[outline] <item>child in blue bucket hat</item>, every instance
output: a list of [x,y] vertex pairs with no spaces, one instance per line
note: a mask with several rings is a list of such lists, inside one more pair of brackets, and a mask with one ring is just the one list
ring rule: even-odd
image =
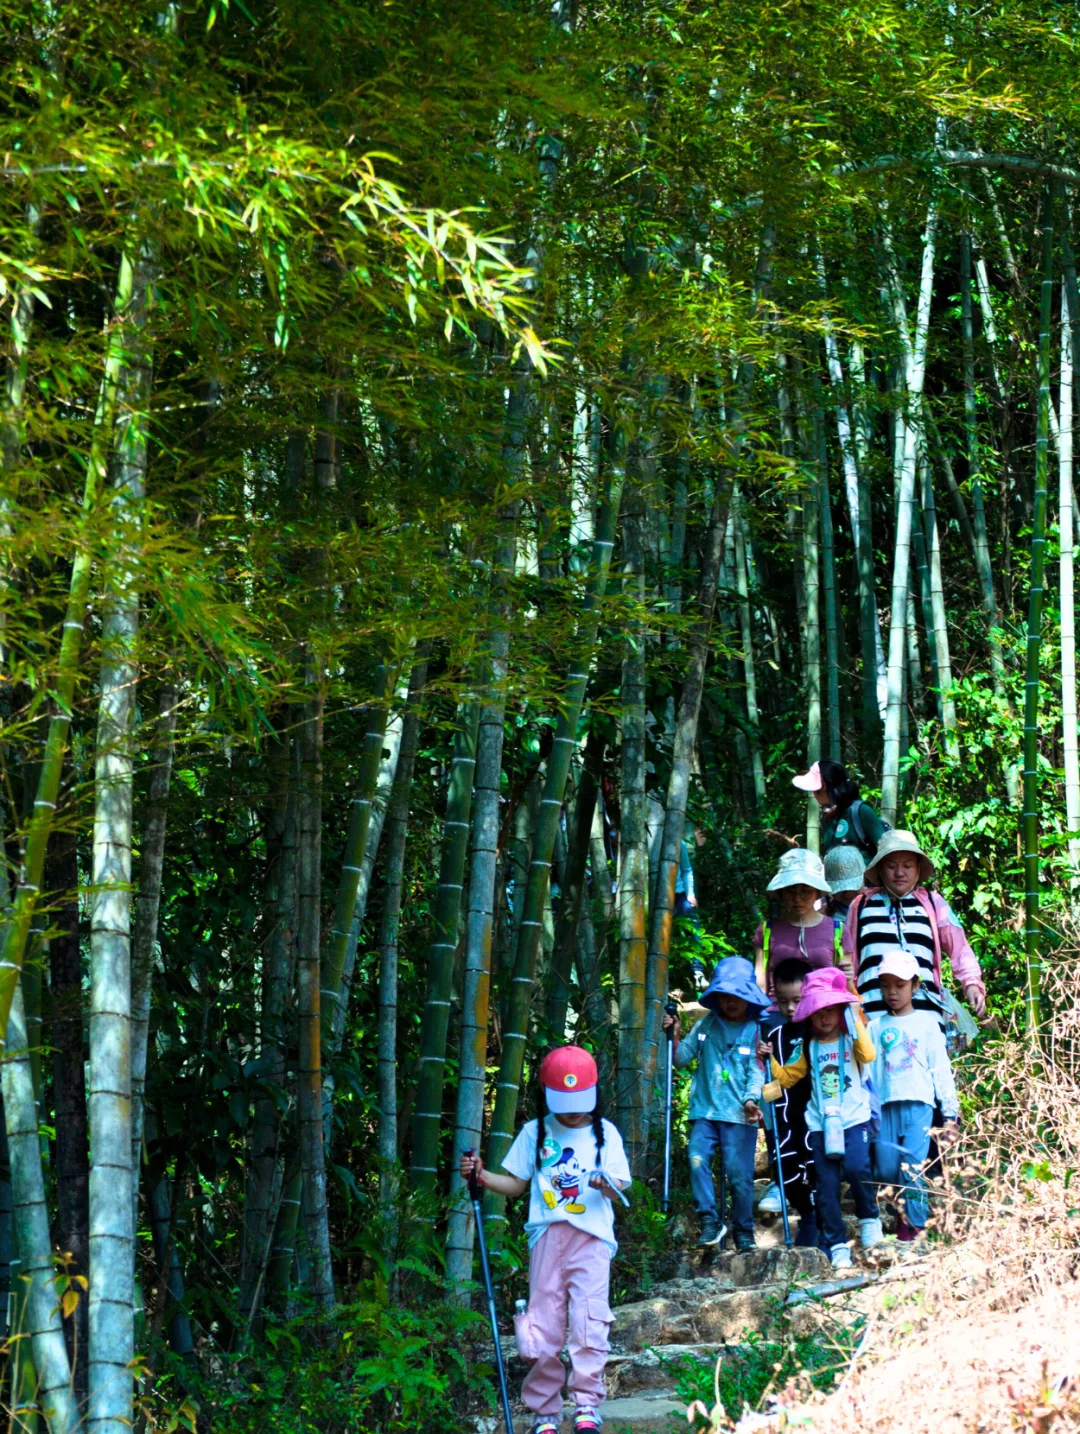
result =
[[709,1013],[680,1041],[677,1016],[665,1016],[664,1029],[673,1026],[677,1047],[673,1064],[679,1069],[698,1061],[691,1087],[689,1156],[692,1196],[701,1221],[700,1246],[716,1245],[723,1236],[726,1211],[718,1211],[712,1169],[713,1156],[719,1147],[724,1174],[731,1192],[733,1234],[739,1251],[755,1247],[752,1203],[755,1150],[761,1114],[759,1103],[765,1075],[756,1053],[759,1018],[770,1002],[755,980],[752,963],[741,957],[730,957],[718,962],[713,978],[699,999]]

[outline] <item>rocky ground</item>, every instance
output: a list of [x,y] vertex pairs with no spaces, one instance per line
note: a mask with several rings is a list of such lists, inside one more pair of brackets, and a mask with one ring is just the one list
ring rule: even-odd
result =
[[[687,1246],[673,1250],[669,1278],[651,1286],[646,1296],[616,1307],[607,1377],[609,1398],[603,1410],[605,1434],[668,1434],[687,1427],[686,1402],[676,1390],[675,1366],[693,1360],[712,1370],[718,1358],[737,1356],[749,1337],[775,1335],[782,1327],[797,1334],[809,1332],[820,1319],[820,1301],[829,1301],[830,1315],[846,1310],[852,1319],[862,1312],[867,1292],[885,1275],[894,1279],[895,1245],[868,1257],[858,1252],[857,1221],[850,1215],[850,1232],[855,1248],[856,1268],[837,1274],[819,1249],[785,1248],[781,1221],[758,1224],[758,1249],[745,1253],[697,1248],[690,1244],[691,1230],[675,1225],[672,1239],[687,1238]],[[512,1391],[516,1394],[527,1366],[518,1358],[512,1334],[502,1340]],[[474,1421],[477,1434],[495,1434],[502,1421],[485,1418]],[[519,1431],[529,1428],[528,1412],[515,1403]]]

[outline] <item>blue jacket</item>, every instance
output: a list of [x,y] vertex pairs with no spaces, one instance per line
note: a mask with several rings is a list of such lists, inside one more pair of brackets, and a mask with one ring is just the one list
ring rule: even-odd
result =
[[764,1082],[764,1072],[755,1052],[758,1035],[758,1015],[756,1011],[743,1022],[729,1022],[713,1012],[699,1021],[683,1039],[676,1050],[674,1064],[679,1069],[698,1061],[691,1087],[689,1115],[690,1120],[707,1119],[737,1124],[749,1124],[743,1108],[745,1100],[759,1100]]

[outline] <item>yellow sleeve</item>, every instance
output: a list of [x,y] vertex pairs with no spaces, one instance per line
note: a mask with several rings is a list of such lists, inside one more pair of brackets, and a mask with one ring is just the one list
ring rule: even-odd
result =
[[873,1063],[876,1053],[868,1028],[858,1015],[856,1015],[856,1037],[853,1043],[853,1053],[856,1060],[863,1066]]
[[804,1050],[797,1060],[786,1066],[779,1065],[775,1058],[771,1058],[771,1070],[774,1082],[778,1083],[782,1089],[791,1088],[807,1075],[809,1067],[807,1054]]

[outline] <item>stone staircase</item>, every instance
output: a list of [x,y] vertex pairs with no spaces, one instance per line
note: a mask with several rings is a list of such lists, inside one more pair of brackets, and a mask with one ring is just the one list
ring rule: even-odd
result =
[[[675,1366],[692,1359],[711,1371],[723,1353],[736,1354],[750,1331],[767,1336],[777,1328],[783,1310],[797,1333],[806,1331],[818,1314],[806,1291],[824,1295],[856,1290],[873,1280],[879,1265],[856,1255],[856,1267],[839,1277],[821,1250],[784,1247],[779,1223],[758,1230],[759,1248],[743,1253],[690,1249],[672,1251],[672,1275],[649,1289],[648,1296],[616,1307],[606,1374],[609,1397],[603,1409],[605,1434],[670,1434],[687,1428],[685,1401],[677,1396]],[[515,1398],[527,1366],[518,1357],[512,1335],[501,1339],[514,1401],[517,1434],[530,1428],[530,1416]],[[502,1422],[489,1416],[474,1423],[477,1434],[501,1434]]]
[[[697,1226],[677,1217],[671,1223],[672,1248],[663,1280],[650,1286],[647,1296],[616,1307],[606,1374],[608,1398],[603,1408],[604,1434],[670,1434],[687,1429],[685,1402],[677,1396],[675,1367],[690,1359],[711,1370],[722,1353],[736,1354],[749,1332],[767,1336],[778,1326],[782,1310],[792,1311],[790,1327],[798,1334],[810,1330],[818,1313],[804,1291],[812,1288],[818,1296],[853,1292],[870,1283],[895,1252],[865,1256],[858,1250],[858,1223],[848,1198],[843,1206],[856,1266],[839,1276],[821,1250],[784,1247],[781,1217],[757,1215],[756,1249],[744,1253],[692,1246]],[[516,1397],[527,1367],[518,1357],[512,1334],[501,1337],[518,1434],[530,1427],[531,1417]],[[767,1159],[762,1142],[757,1154],[755,1205],[767,1182]],[[488,1416],[472,1422],[477,1434],[502,1434],[502,1420]],[[883,1209],[886,1230],[893,1223]]]

